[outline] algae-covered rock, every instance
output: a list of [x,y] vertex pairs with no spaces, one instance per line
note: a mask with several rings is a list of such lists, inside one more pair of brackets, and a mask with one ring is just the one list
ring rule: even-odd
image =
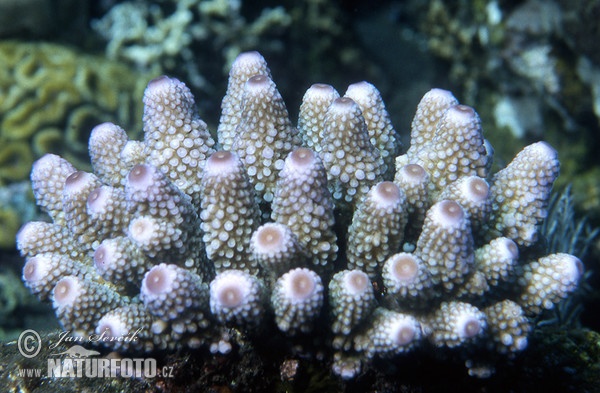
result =
[[515,364],[519,370],[519,391],[597,392],[600,385],[600,333],[586,329],[568,329],[564,327],[556,326],[536,330],[531,338],[535,345]]
[[47,152],[63,155],[83,168],[90,166],[87,154],[87,142],[91,128],[95,125],[108,120],[120,122],[129,130],[140,130],[141,106],[138,100],[149,78],[119,63],[95,56],[80,53],[70,48],[55,44],[9,41],[0,43],[0,140],[0,185],[26,178],[35,159]]

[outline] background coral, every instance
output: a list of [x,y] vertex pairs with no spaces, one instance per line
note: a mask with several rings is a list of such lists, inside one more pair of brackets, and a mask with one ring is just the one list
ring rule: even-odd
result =
[[139,104],[131,99],[135,92],[139,94],[147,82],[144,76],[130,71],[127,67],[96,57],[82,54],[67,47],[54,44],[8,41],[0,43],[0,58],[3,65],[0,76],[0,142],[2,146],[0,153],[0,184],[25,178],[28,172],[26,168],[38,157],[50,151],[59,152],[74,162],[84,165],[87,161],[87,142],[92,126],[116,116],[121,119],[124,127],[132,128],[139,127],[141,114]]

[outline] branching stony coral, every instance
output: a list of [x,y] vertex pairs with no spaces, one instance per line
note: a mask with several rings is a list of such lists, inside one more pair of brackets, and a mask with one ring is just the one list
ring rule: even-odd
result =
[[42,300],[51,301],[64,328],[85,336],[97,332],[113,338],[141,329],[138,342],[106,344],[118,351],[172,350],[183,347],[233,348],[221,343],[232,327],[250,336],[262,330],[297,343],[317,329],[335,375],[352,379],[374,359],[399,357],[419,347],[423,353],[446,349],[463,358],[473,374],[490,373],[494,360],[511,358],[526,348],[531,318],[560,301],[576,288],[584,269],[578,257],[564,253],[521,258],[536,242],[559,165],[556,151],[542,141],[526,147],[508,166],[493,176],[490,172],[493,150],[484,138],[476,110],[458,103],[450,92],[432,88],[419,104],[410,132],[414,142],[405,154],[397,156],[397,137],[379,94],[371,84],[352,85],[341,99],[332,86],[313,85],[304,97],[298,128],[294,127],[262,56],[257,51],[241,54],[232,67],[230,88],[223,102],[224,126],[219,128],[219,147],[196,112],[193,98],[184,83],[164,76],[149,82],[144,98],[144,142],[128,140],[125,131],[114,124],[102,124],[93,129],[89,147],[94,173],[81,172],[57,155],[46,155],[34,164],[31,177],[37,203],[53,221],[27,223],[16,238],[26,262],[22,274],[26,286]]

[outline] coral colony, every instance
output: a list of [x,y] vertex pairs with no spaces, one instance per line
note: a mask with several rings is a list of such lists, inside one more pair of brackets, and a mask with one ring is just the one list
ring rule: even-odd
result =
[[196,111],[193,95],[181,81],[163,76],[149,82],[144,95],[144,141],[128,140],[124,129],[108,122],[94,127],[88,144],[94,173],[79,171],[58,155],[47,154],[32,165],[31,181],[37,203],[50,217],[52,222],[29,222],[17,236],[18,247],[26,260],[22,275],[26,286],[43,301],[51,301],[62,327],[84,336],[103,333],[108,337],[120,337],[139,330],[137,341],[106,343],[117,351],[146,351],[205,346],[225,353],[232,348],[225,333],[232,328],[251,334],[261,329],[276,329],[291,341],[310,334],[318,323],[328,350],[334,374],[351,379],[377,358],[392,358],[419,348],[424,352],[447,348],[462,354],[471,374],[491,372],[493,366],[488,359],[510,358],[526,348],[531,318],[552,307],[576,288],[584,266],[576,256],[560,253],[520,261],[519,254],[537,241],[537,230],[546,215],[547,201],[560,165],[555,150],[543,141],[527,146],[504,169],[490,175],[493,149],[483,137],[478,114],[445,90],[433,89],[422,98],[412,123],[410,148],[400,156],[401,147],[377,88],[365,81],[350,85],[343,97],[331,85],[315,84],[305,93],[295,128],[263,58],[257,51],[240,54],[232,66],[215,143]]

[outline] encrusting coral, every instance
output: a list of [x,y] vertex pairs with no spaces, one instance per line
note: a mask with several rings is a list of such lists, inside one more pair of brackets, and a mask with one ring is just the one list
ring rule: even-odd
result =
[[454,351],[480,371],[501,357],[510,358],[526,348],[531,318],[560,301],[576,288],[584,269],[578,257],[562,253],[543,256],[532,251],[559,165],[555,150],[542,141],[526,147],[507,167],[493,176],[489,173],[493,151],[483,136],[476,110],[458,103],[450,92],[433,88],[420,103],[411,129],[413,144],[405,154],[397,156],[400,146],[378,91],[366,82],[352,85],[342,98],[330,85],[314,84],[303,98],[298,129],[292,124],[262,55],[254,52],[241,54],[233,65],[216,144],[197,112],[192,95],[182,82],[164,76],[149,82],[144,98],[144,142],[129,140],[122,128],[106,123],[95,127],[89,142],[94,174],[79,171],[60,156],[48,154],[34,164],[31,176],[36,201],[53,221],[26,223],[17,236],[18,247],[26,261],[22,276],[26,286],[42,300],[51,300],[63,327],[83,335],[95,333],[116,337],[141,329],[138,341],[106,343],[116,351],[211,346],[229,336],[224,329],[236,328],[248,334],[269,329],[293,342],[318,328],[332,360],[332,371],[344,379],[354,377],[375,358],[392,358],[419,348]]

